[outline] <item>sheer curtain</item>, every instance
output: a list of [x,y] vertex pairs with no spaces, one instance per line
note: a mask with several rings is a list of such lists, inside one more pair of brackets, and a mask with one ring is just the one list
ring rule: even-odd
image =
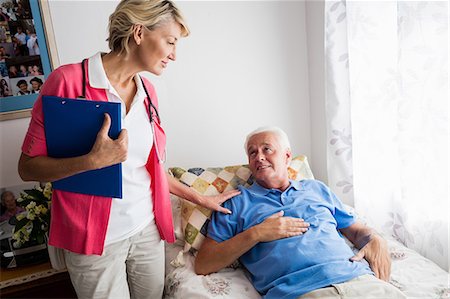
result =
[[364,215],[373,227],[388,234],[432,260],[448,271],[449,267],[449,199],[448,195],[449,183],[448,168],[449,138],[448,115],[449,111],[448,50],[449,33],[448,28],[449,2],[407,1],[332,1],[325,4],[325,31],[327,98],[328,164],[329,184],[346,203],[353,204],[358,212]]

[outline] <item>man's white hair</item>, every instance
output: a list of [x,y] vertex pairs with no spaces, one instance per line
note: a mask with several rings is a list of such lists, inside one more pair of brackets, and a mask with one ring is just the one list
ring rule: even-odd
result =
[[281,128],[274,126],[266,126],[258,128],[247,135],[244,147],[246,154],[248,154],[247,150],[249,140],[255,135],[262,133],[273,133],[276,137],[280,145],[283,150],[288,149],[290,150],[291,148],[288,136],[287,135]]

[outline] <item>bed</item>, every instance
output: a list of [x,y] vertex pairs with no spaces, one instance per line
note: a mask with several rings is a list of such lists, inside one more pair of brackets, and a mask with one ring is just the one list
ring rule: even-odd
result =
[[[177,241],[173,244],[166,244],[165,250],[166,254],[165,263],[165,283],[164,298],[185,299],[193,298],[198,299],[204,298],[237,299],[257,299],[262,297],[253,287],[247,278],[245,269],[237,262],[218,272],[208,275],[196,275],[194,271],[194,263],[195,255],[204,238],[211,211],[198,206],[172,195],[171,200]],[[426,298],[441,299],[450,298],[449,274],[434,263],[412,250],[407,248],[395,239],[387,235],[382,235],[388,242],[392,263],[392,269],[390,283],[399,289],[409,298]],[[211,195],[235,188],[239,185],[252,185],[251,173],[246,165],[233,165],[235,166],[205,168],[201,167],[186,169],[179,167],[170,168],[169,173],[183,183],[203,194]],[[313,178],[306,156],[298,156],[293,159],[288,171],[291,179],[301,180]],[[348,210],[364,222],[364,217],[357,214],[351,206]]]

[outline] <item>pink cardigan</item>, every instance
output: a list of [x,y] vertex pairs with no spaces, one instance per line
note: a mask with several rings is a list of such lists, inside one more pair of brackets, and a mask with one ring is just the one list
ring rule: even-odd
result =
[[[109,219],[112,198],[88,195],[57,190],[53,190],[51,212],[51,219],[49,244],[53,246],[63,248],[76,253],[101,255],[103,251],[105,238]],[[82,93],[82,78],[81,63],[62,66],[52,72],[42,88],[38,98],[33,107],[30,124],[22,146],[22,152],[31,157],[47,155],[41,96],[48,95],[71,98],[79,97]],[[169,188],[164,168],[157,158],[154,143],[147,162],[146,167],[151,177],[151,187],[153,203],[153,210],[155,221],[162,239],[170,243],[175,241],[169,193]],[[105,89],[97,89],[90,86],[86,62],[86,96],[87,100],[107,101]],[[164,152],[166,141],[166,135],[155,117],[155,132],[160,153]],[[154,105],[158,108],[158,101],[154,87],[148,80],[144,79],[145,84]],[[144,104],[148,107],[149,100],[147,97]]]

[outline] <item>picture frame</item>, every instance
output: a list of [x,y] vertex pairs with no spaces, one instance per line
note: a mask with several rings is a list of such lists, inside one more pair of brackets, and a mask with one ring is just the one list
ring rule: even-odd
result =
[[48,0],[0,0],[0,121],[29,117],[33,106],[37,98],[40,87],[45,81],[53,69],[59,66],[59,62],[50,13]]

